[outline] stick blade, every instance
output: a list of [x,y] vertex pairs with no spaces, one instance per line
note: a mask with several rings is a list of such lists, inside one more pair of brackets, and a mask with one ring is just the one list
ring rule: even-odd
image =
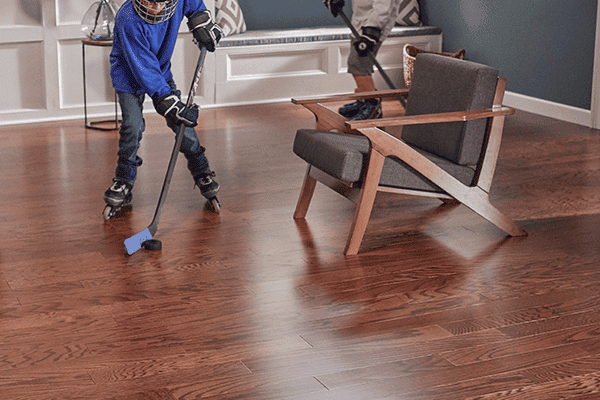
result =
[[130,255],[141,249],[143,242],[147,240],[152,239],[152,235],[149,229],[145,229],[145,230],[125,240],[124,244],[127,252]]

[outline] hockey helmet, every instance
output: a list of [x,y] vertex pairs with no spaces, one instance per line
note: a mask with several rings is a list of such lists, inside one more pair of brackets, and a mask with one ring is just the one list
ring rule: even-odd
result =
[[140,17],[149,24],[157,24],[166,21],[172,17],[177,7],[178,0],[166,0],[162,1],[156,0],[133,0],[135,10]]

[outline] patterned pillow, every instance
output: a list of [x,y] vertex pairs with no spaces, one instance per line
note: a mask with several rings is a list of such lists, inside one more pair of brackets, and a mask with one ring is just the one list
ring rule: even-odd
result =
[[227,36],[233,34],[245,32],[247,29],[242,11],[237,0],[216,0],[215,4],[216,10],[215,22],[222,27],[224,35]]
[[402,0],[400,6],[399,10],[399,14],[396,20],[396,24],[403,26],[420,26],[423,24],[420,20],[420,9],[419,4],[417,0]]

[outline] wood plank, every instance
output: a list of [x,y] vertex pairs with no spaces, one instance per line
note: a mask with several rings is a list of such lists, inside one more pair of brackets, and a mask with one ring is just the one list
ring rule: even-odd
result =
[[[15,400],[77,399],[154,400],[192,399],[376,399],[445,400],[485,398],[554,398],[595,399],[598,395],[600,297],[600,135],[594,130],[522,112],[507,117],[498,165],[490,194],[492,202],[531,234],[522,240],[506,239],[495,228],[464,207],[389,193],[378,193],[363,243],[370,250],[348,258],[341,253],[352,222],[353,204],[319,183],[305,220],[292,219],[306,166],[291,150],[296,129],[314,127],[314,116],[302,107],[285,103],[202,110],[199,134],[221,187],[222,214],[211,214],[181,161],[176,168],[158,232],[163,250],[125,255],[123,240],[147,226],[153,214],[173,140],[161,116],[146,114],[147,130],[140,151],[145,163],[139,170],[131,209],[109,222],[102,221],[103,194],[114,172],[119,134],[84,130],[82,120],[0,127],[0,225],[0,397]],[[397,102],[385,101],[385,116],[395,115]]]

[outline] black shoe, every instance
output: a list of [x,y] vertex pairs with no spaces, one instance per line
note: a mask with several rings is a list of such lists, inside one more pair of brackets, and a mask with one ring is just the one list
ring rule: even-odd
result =
[[377,119],[382,118],[382,110],[381,101],[377,100],[376,102],[365,101],[363,106],[356,115],[355,115],[349,120],[356,121],[372,119]]
[[361,109],[364,105],[365,104],[362,100],[357,100],[357,101],[345,105],[339,108],[338,113],[346,118],[350,118],[355,116]]

